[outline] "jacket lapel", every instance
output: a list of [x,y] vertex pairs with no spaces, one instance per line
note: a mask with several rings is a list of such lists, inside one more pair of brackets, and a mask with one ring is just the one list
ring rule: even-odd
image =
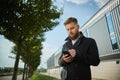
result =
[[84,37],[82,34],[79,39],[77,41],[73,46],[74,49],[79,46],[82,42]]

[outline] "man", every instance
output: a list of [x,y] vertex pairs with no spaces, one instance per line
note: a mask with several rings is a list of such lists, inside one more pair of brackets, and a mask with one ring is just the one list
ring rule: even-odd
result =
[[66,42],[63,46],[62,51],[62,53],[60,57],[58,62],[61,67],[62,65],[63,69],[61,72],[61,79],[64,80],[91,80],[91,72],[90,67],[91,65],[96,66],[98,65],[100,61],[99,57],[98,50],[95,40],[91,38],[87,38],[84,36],[83,36],[82,32],[79,32],[79,27],[77,19],[73,17],[71,17],[67,19],[64,23],[65,26],[68,33],[68,37],[64,40],[66,40]]

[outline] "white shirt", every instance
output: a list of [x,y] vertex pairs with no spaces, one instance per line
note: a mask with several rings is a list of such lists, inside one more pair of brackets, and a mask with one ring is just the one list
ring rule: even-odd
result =
[[74,40],[72,40],[72,44],[74,45],[80,37],[80,35]]

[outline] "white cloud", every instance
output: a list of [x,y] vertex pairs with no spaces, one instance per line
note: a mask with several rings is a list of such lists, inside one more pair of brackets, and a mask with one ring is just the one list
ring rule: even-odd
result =
[[[86,3],[90,1],[93,1],[91,0],[67,0],[65,1],[71,2],[77,4],[82,4]],[[99,7],[101,7],[109,1],[110,0],[94,0]],[[65,0],[54,0],[52,1],[59,2],[57,3],[63,4]],[[62,6],[63,6],[64,5],[62,5]]]
[[94,0],[97,4],[100,8],[101,7],[109,1],[110,0]]
[[[88,1],[90,1],[90,0],[65,0],[69,2],[71,2],[76,4],[84,4],[84,3],[87,3]],[[102,7],[104,4],[106,4],[109,0],[94,0],[99,7]],[[92,0],[91,0],[92,1]]]
[[64,0],[51,0],[53,1],[53,5],[57,6],[59,10],[60,9],[64,7]]
[[51,0],[54,2],[59,2],[63,3],[65,1],[63,0]]
[[80,4],[86,3],[90,0],[66,0],[73,3]]

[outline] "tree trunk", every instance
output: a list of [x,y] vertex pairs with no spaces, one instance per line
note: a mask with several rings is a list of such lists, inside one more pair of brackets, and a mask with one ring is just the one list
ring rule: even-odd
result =
[[25,80],[28,80],[28,64],[26,67],[26,76]]
[[25,79],[25,73],[26,67],[26,63],[24,63],[24,67],[22,79],[23,80]]
[[16,61],[15,59],[14,69],[13,73],[12,80],[17,80],[18,67],[19,63],[20,55],[21,43],[22,42],[18,41],[18,46],[17,44],[18,51],[16,55]]
[[31,69],[29,69],[28,78],[32,77],[33,73],[33,70]]

